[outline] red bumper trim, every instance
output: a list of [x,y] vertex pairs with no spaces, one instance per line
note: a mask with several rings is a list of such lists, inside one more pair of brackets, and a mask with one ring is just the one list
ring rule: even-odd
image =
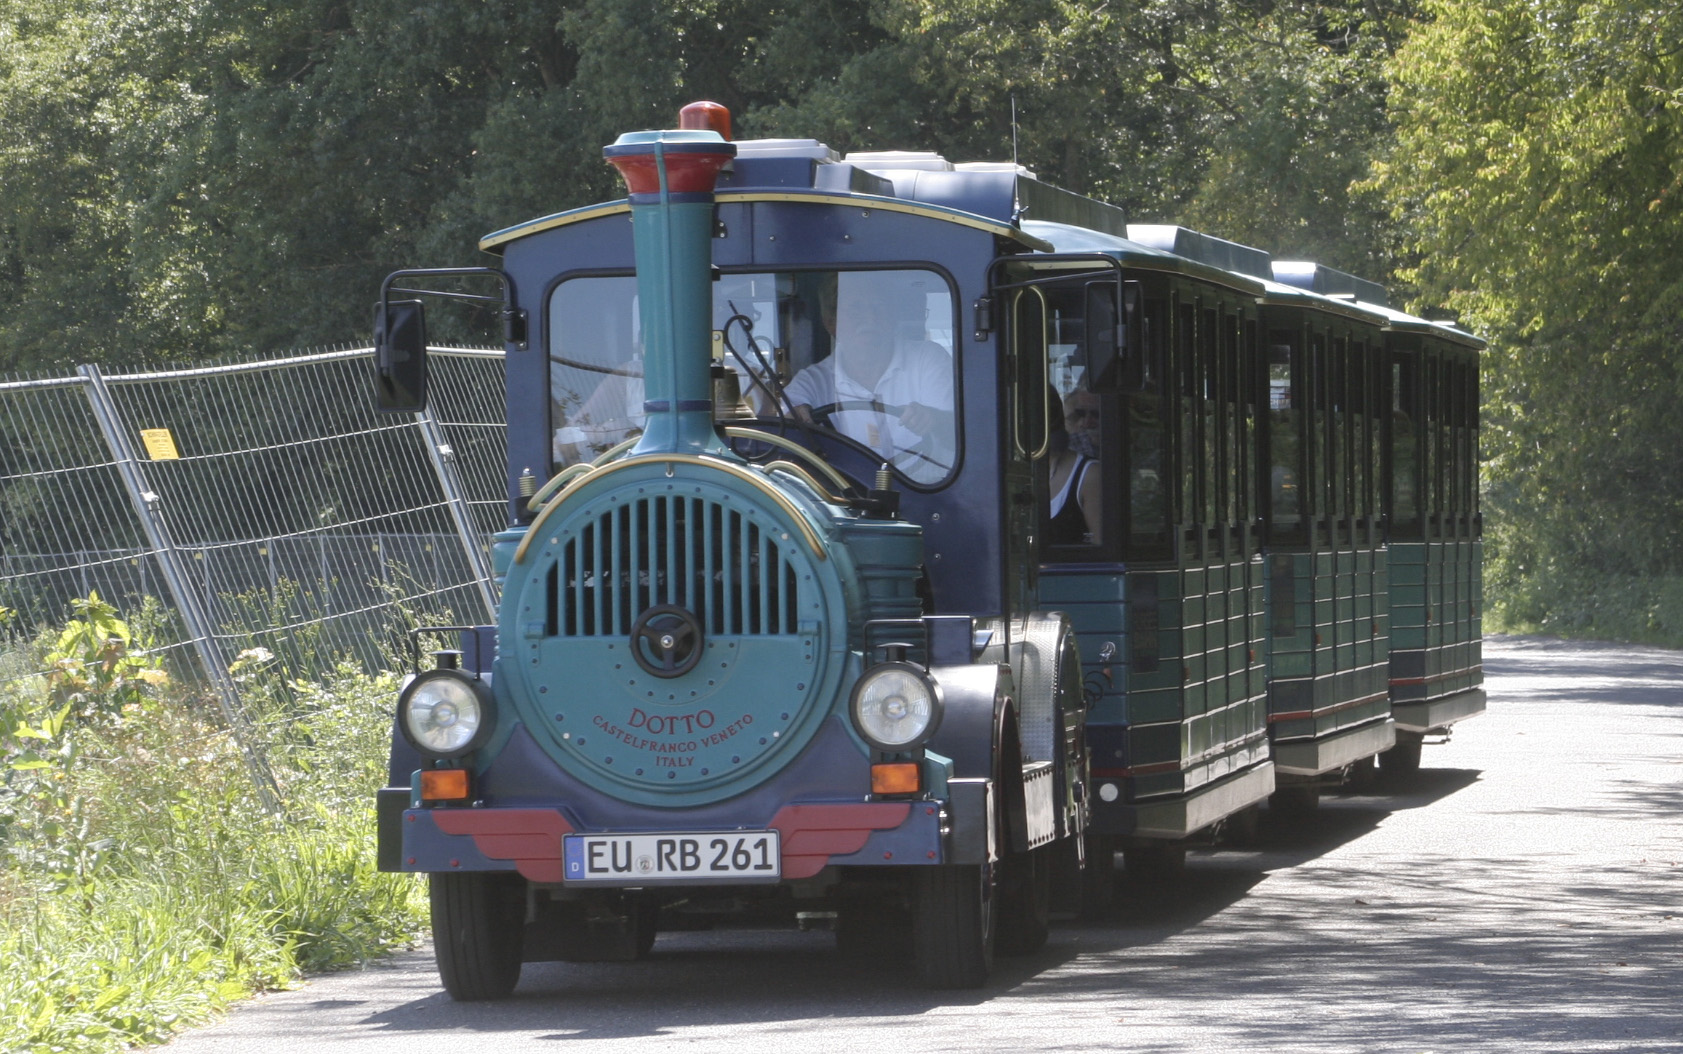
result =
[[470,836],[481,853],[492,859],[513,860],[519,873],[531,881],[549,883],[561,882],[562,869],[562,837],[574,829],[559,811],[547,809],[435,809],[430,812],[435,825],[445,834]]
[[827,865],[831,856],[852,854],[861,850],[874,830],[897,828],[908,818],[911,806],[909,802],[889,803],[802,804],[784,806],[768,825],[780,831],[783,879],[799,879],[814,876]]

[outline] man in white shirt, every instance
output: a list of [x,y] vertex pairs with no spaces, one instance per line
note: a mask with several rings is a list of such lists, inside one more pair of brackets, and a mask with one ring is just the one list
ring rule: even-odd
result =
[[952,468],[956,448],[952,358],[945,349],[926,337],[926,295],[906,272],[846,272],[839,275],[835,323],[835,350],[829,357],[800,371],[783,389],[794,414],[804,421],[818,421],[865,445],[913,479],[930,483],[945,478]]

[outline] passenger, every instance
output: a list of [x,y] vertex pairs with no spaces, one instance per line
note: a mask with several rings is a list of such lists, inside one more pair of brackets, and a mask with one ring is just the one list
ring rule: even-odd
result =
[[1101,542],[1102,472],[1097,470],[1099,407],[1097,394],[1076,388],[1061,401],[1055,397],[1049,400],[1050,455],[1048,461],[1050,504],[1046,540],[1050,545],[1097,544]]
[[952,358],[945,348],[927,338],[925,295],[920,288],[908,288],[904,274],[853,272],[839,275],[835,311],[826,324],[834,336],[834,353],[800,371],[783,390],[794,415],[804,422],[820,421],[873,450],[916,480],[934,481],[945,477],[951,467],[955,448]]

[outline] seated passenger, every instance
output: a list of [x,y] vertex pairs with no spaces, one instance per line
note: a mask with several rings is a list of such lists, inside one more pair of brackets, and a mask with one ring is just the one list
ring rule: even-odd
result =
[[1055,397],[1049,400],[1050,453],[1048,459],[1049,489],[1051,496],[1045,539],[1049,545],[1096,544],[1101,543],[1101,472],[1097,470],[1099,401],[1095,393],[1076,388],[1061,401]]

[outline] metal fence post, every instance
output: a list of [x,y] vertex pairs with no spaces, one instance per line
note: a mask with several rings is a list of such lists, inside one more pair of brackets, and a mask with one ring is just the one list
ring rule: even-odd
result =
[[447,505],[471,570],[475,576],[489,619],[495,622],[497,615],[497,601],[491,568],[482,539],[470,515],[466,493],[455,465],[455,456],[430,408],[425,406],[415,416],[435,472],[447,500]]
[[213,640],[210,623],[200,598],[192,587],[179,551],[172,542],[158,496],[149,490],[103,376],[96,365],[80,365],[78,373],[87,383],[85,388],[105,440],[110,447],[126,491],[159,562],[172,596],[192,638],[191,642],[217,694],[218,701],[263,807],[272,813],[280,810],[278,787],[264,760],[256,753],[243,714],[236,685]]

